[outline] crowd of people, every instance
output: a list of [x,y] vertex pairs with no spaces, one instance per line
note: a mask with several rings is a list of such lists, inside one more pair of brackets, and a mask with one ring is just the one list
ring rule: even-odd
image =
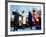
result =
[[[29,26],[31,30],[33,26],[34,27],[35,25],[36,30],[42,29],[41,28],[41,18],[35,9],[33,9],[31,14],[30,10],[28,13],[28,16],[26,18],[26,22],[27,23],[23,24],[23,16],[19,14],[19,13],[15,11],[14,13],[14,10],[12,14],[15,15],[14,18],[13,22],[11,18],[11,27],[14,27],[14,30],[12,31],[18,30],[20,27],[20,29],[29,28]],[[20,22],[19,23],[19,19],[20,15],[22,17]],[[18,24],[21,23],[21,26]],[[23,11],[23,13],[24,13],[24,12]]]

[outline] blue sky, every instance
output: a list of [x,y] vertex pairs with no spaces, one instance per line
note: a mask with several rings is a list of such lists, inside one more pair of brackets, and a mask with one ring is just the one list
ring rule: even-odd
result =
[[34,6],[30,6],[26,5],[28,6],[24,5],[10,5],[10,9],[11,13],[13,11],[19,10],[17,11],[21,14],[24,9],[25,13],[24,12],[25,16],[28,15],[28,11],[32,12],[32,9],[35,8],[39,8],[40,9],[42,7],[38,6],[40,7],[36,6],[38,7]]

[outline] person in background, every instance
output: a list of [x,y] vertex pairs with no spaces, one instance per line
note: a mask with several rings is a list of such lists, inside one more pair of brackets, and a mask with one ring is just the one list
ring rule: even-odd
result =
[[32,14],[32,20],[34,24],[35,27],[36,25],[36,29],[41,29],[40,26],[41,28],[40,24],[41,26],[41,19],[36,10],[33,9]]
[[30,29],[32,29],[33,24],[32,23],[32,15],[30,11],[29,10],[28,20]]
[[19,27],[19,14],[17,9],[15,12],[13,10],[14,20],[14,24],[13,22],[14,28],[13,32],[14,31],[16,30],[17,31]]

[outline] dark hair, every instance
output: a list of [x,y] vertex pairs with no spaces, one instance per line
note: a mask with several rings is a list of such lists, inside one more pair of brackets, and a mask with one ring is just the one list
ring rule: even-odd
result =
[[35,12],[35,10],[32,11]]

